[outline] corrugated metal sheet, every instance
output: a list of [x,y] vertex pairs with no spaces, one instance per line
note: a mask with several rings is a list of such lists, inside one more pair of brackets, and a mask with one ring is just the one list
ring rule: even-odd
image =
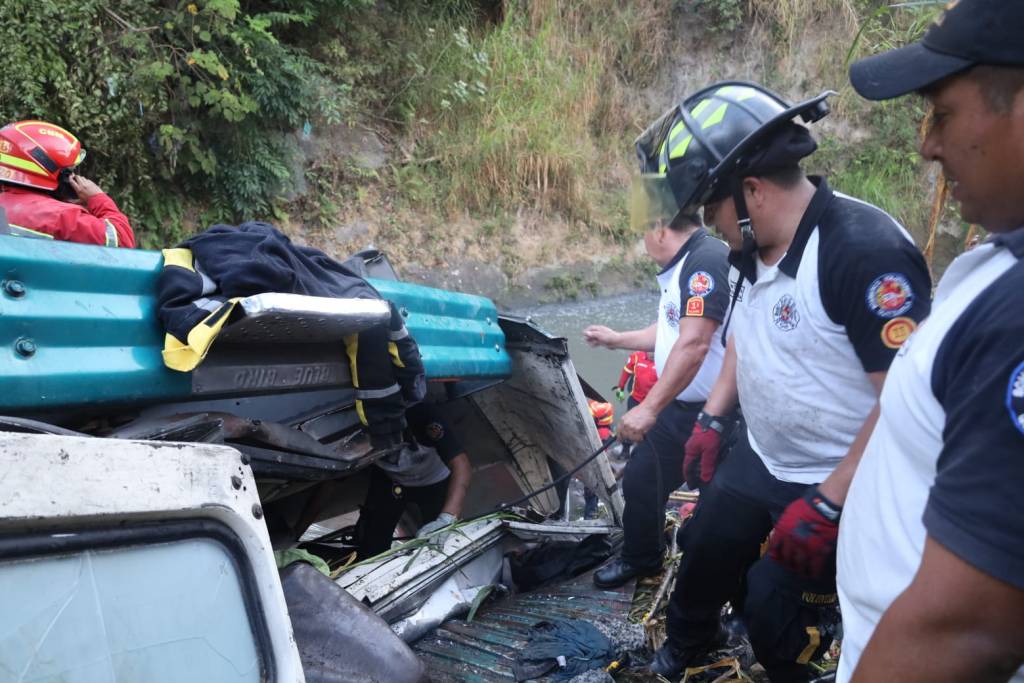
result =
[[[150,402],[187,399],[192,393],[191,375],[165,369],[161,354],[164,334],[156,318],[155,283],[162,264],[161,252],[110,248],[0,235],[0,397],[0,409],[13,413],[92,404]],[[429,379],[482,379],[508,376],[511,366],[493,303],[484,298],[393,281],[373,280],[384,296],[393,300],[406,314],[408,327],[420,344]]]
[[431,680],[435,682],[497,682],[514,681],[512,666],[517,654],[527,645],[530,627],[538,622],[556,619],[626,621],[632,601],[634,582],[617,589],[605,591],[593,587],[592,572],[582,576],[557,586],[515,596],[481,608],[472,623],[461,619],[447,622],[433,633],[419,641],[413,648],[425,663]]

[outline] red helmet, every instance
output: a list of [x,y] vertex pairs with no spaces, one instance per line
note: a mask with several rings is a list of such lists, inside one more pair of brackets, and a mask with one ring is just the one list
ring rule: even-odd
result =
[[78,139],[64,128],[46,122],[29,120],[9,124],[0,129],[0,181],[47,191],[56,191],[62,172],[78,166],[86,155]]

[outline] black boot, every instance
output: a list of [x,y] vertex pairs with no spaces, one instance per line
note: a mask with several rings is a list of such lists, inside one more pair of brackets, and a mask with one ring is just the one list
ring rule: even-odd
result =
[[648,668],[653,673],[670,680],[678,680],[684,670],[690,666],[694,659],[691,652],[687,652],[675,649],[670,643],[666,642],[655,654]]
[[661,572],[662,568],[658,566],[648,568],[635,566],[617,557],[610,563],[596,571],[593,576],[593,581],[596,587],[604,589],[612,589],[623,585],[633,578],[653,576]]

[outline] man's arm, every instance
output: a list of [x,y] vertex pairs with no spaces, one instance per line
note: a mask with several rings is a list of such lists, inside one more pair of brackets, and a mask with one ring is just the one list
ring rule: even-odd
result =
[[472,469],[468,456],[464,453],[460,453],[447,463],[451,473],[448,486],[446,499],[441,513],[448,513],[457,519],[461,516],[465,498],[472,476]]
[[719,416],[729,415],[735,408],[738,401],[738,394],[736,370],[737,362],[735,343],[730,335],[726,348],[720,372],[705,404],[704,412],[710,415]]
[[701,367],[720,322],[710,318],[682,318],[679,323],[679,335],[666,360],[664,371],[642,402],[624,415],[620,423],[618,433],[620,437],[628,441],[640,441],[653,426],[659,413],[684,389],[688,386]]
[[[844,458],[824,481],[816,487],[809,487],[805,494],[787,506],[774,527],[767,552],[771,558],[801,576],[818,578],[825,572],[831,572],[838,539],[840,517],[851,482],[878,419],[879,406],[876,402]],[[877,393],[881,392],[887,372],[871,372],[868,376]]]
[[648,327],[643,329],[619,332],[602,325],[590,325],[584,331],[584,339],[589,346],[613,349],[625,349],[646,351],[650,352],[654,350],[657,333],[657,326],[655,322]]
[[58,239],[116,247],[135,247],[135,236],[126,216],[120,211],[114,201],[93,182],[75,173],[68,181],[76,192],[83,210],[79,211],[69,211],[62,222]]
[[929,536],[926,542],[921,564],[911,584],[886,611],[862,655],[853,676],[852,683],[871,683],[884,680],[897,680],[903,683],[940,683],[946,681],[1005,682],[1024,661],[1024,591],[976,569]]

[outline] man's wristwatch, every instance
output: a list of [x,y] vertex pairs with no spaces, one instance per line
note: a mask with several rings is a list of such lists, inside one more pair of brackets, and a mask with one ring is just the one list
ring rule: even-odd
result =
[[697,423],[705,430],[711,429],[723,435],[725,428],[725,418],[708,414],[703,411],[700,411],[697,417]]

